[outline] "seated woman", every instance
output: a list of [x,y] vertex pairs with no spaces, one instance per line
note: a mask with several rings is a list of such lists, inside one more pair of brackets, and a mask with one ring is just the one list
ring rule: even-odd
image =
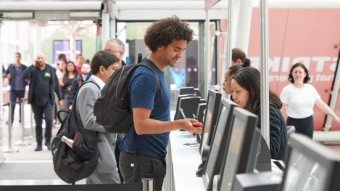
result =
[[[225,73],[224,77],[224,81],[222,85],[223,85],[223,89],[227,95],[231,95],[231,84],[232,76],[243,67],[250,67],[250,61],[248,61],[242,64],[238,64],[230,66]],[[248,60],[247,57],[246,59]]]
[[[247,110],[255,114],[259,117],[258,120],[258,127],[261,128],[261,124],[260,115],[261,111],[260,104],[260,72],[256,69],[252,67],[247,67],[245,68],[241,68],[238,72],[233,75],[231,83],[232,97],[234,101],[238,106]],[[285,156],[287,148],[287,129],[282,115],[280,111],[282,104],[279,98],[271,92],[269,94],[269,98],[270,106],[269,104],[270,132],[270,146],[271,158],[274,159],[283,160]]]

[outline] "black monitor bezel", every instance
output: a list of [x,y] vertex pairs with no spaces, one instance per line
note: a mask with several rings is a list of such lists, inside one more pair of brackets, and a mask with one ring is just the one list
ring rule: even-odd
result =
[[283,177],[283,179],[280,190],[284,191],[284,186],[287,179],[288,171],[292,161],[290,159],[293,150],[296,150],[316,162],[324,166],[328,171],[325,179],[326,188],[322,188],[325,190],[332,191],[338,191],[340,187],[340,182],[338,179],[340,172],[340,155],[332,150],[322,145],[303,135],[298,134],[294,134],[290,136],[290,141],[288,147],[288,152],[285,170]]
[[[204,147],[205,146],[210,146],[211,144],[211,140],[214,133],[213,131],[214,131],[217,121],[219,113],[221,108],[220,106],[222,95],[219,91],[213,90],[209,90],[208,93],[206,110],[203,123],[204,124],[203,129],[201,136],[201,140],[200,147],[199,149],[201,154]],[[207,124],[206,118],[207,120],[207,114],[209,107],[209,102],[212,97],[213,97],[215,101],[211,120],[210,129],[209,129],[206,128],[206,122]],[[207,133],[207,135],[208,136],[204,136],[206,133]],[[208,133],[207,132],[208,130],[210,131]]]
[[[198,121],[202,122],[204,121],[204,117],[207,104],[206,102],[204,103],[199,103],[197,110],[197,115],[196,113],[197,119]],[[202,117],[201,115],[202,113]]]
[[[236,106],[237,108],[237,104],[232,101],[228,99],[222,99],[222,103],[221,106],[222,106],[216,127],[215,132],[210,149],[208,156],[206,165],[205,165],[202,178],[205,186],[207,190],[211,190],[212,188],[212,183],[214,175],[218,174],[223,163],[224,162],[222,162],[226,155],[228,150],[230,138],[232,130],[231,129],[233,122],[233,111]],[[226,108],[227,112],[226,124],[220,124],[222,113],[223,115],[223,108]],[[216,140],[217,132],[219,132],[220,130],[222,135],[224,135],[220,141],[219,146],[217,146],[214,144]],[[217,149],[216,153],[211,152],[213,151],[211,150],[217,147]]]
[[195,95],[191,94],[184,94],[182,95],[178,95],[176,106],[175,114],[174,116],[174,120],[180,119],[179,118],[180,113],[179,108],[180,108],[179,106],[182,98],[187,97],[196,97]]
[[[185,97],[182,97],[179,102],[179,111],[178,109],[179,114],[179,118],[176,119],[192,118],[195,118],[196,116],[197,109],[200,99],[200,97],[198,96],[189,96]],[[184,104],[186,104],[185,106],[189,106],[184,108]],[[187,103],[189,102],[190,104]]]
[[195,91],[194,87],[183,87],[179,89],[179,95],[181,95],[190,94],[195,95]]
[[[232,184],[233,184],[235,177],[236,174],[252,172],[254,168],[254,162],[249,161],[256,160],[256,156],[249,156],[254,154],[255,153],[250,151],[256,147],[257,147],[257,145],[253,145],[257,123],[257,119],[258,117],[254,114],[242,108],[234,108],[233,113],[233,123],[232,127],[234,132],[234,126],[236,118],[239,118],[240,121],[243,121],[247,123],[245,128],[246,128],[242,146],[241,146],[240,150],[241,152],[239,158],[238,163],[236,166],[236,171],[233,176]],[[220,189],[221,188],[227,174],[223,174],[226,172],[229,172],[228,165],[227,167],[228,159],[230,154],[231,138],[229,141],[228,152],[225,157],[223,167],[220,172],[221,176],[221,181],[219,185]],[[251,140],[251,144],[243,144],[245,143]],[[233,131],[230,136],[233,137]],[[232,191],[232,186],[230,188]],[[258,141],[260,140],[259,138]],[[225,189],[224,187],[223,190]]]

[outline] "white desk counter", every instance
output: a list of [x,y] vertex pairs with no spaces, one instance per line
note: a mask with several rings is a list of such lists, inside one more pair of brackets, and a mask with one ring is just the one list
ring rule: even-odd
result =
[[[167,176],[168,186],[162,191],[205,191],[205,189],[202,178],[196,176],[196,172],[201,161],[201,157],[199,151],[199,145],[197,142],[195,137],[190,133],[186,131],[174,131],[170,133],[170,140],[167,158],[168,169],[167,172]],[[168,184],[172,184],[170,188]]]

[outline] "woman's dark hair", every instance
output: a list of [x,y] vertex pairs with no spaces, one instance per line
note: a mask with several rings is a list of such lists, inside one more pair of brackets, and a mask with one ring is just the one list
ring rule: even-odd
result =
[[303,81],[303,83],[307,83],[310,79],[309,73],[305,65],[301,63],[298,63],[294,64],[290,70],[289,77],[288,75],[288,80],[292,83],[294,83],[294,79],[292,74],[294,69],[297,67],[299,67],[299,66],[303,68],[306,74],[306,76]]
[[[255,113],[255,114],[259,112],[260,108],[260,72],[256,69],[252,67],[243,67],[237,72],[233,75],[232,79],[234,79],[242,88],[246,89],[249,93],[249,99],[246,108],[249,111]],[[278,97],[278,96],[273,93],[270,90],[269,95],[269,100],[270,104],[276,106],[277,108],[281,108],[282,107],[282,103]]]
[[[67,66],[64,74],[63,79],[64,84],[68,84],[69,77],[69,73],[71,73],[67,70]],[[69,61],[66,63],[66,67],[68,64],[72,64],[74,68],[73,74],[74,73],[76,77],[78,74],[75,63],[73,61]]]
[[[229,67],[227,71],[228,72],[228,76],[232,76],[242,68],[245,67],[250,67],[250,61],[246,63],[244,62],[241,66],[240,64],[236,64]],[[250,59],[245,58],[248,60]]]
[[244,51],[242,49],[238,48],[233,48],[232,51],[232,61],[236,62],[238,60],[236,59],[240,59],[243,63],[246,58],[246,55]]
[[177,17],[175,16],[173,17],[159,20],[152,24],[147,30],[144,39],[145,43],[152,52],[154,52],[160,47],[165,46],[165,47],[169,45],[174,40],[185,40],[188,42],[192,41],[193,37],[193,33],[192,29],[189,28],[188,23],[182,21]]
[[248,67],[252,64],[251,63],[250,59],[247,58],[245,53],[242,49],[238,48],[233,48],[232,51],[232,60],[235,64],[239,58],[242,62],[244,67]]
[[58,60],[61,60],[65,62],[66,64],[67,62],[67,58],[65,54],[59,54],[58,56]]
[[107,69],[110,65],[120,62],[119,61],[119,59],[114,55],[109,52],[105,51],[98,51],[94,56],[91,63],[91,70],[92,74],[97,74],[99,71],[100,66],[105,66],[103,67]]
[[250,59],[246,58],[243,60],[243,62],[242,66],[244,67],[248,67],[252,64],[251,63]]

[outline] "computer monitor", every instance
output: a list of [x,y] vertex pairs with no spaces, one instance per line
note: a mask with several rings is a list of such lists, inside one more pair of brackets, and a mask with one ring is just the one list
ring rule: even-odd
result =
[[227,155],[225,161],[224,167],[222,168],[221,177],[220,191],[231,191],[235,175],[241,173],[253,172],[255,166],[256,160],[256,154],[260,138],[255,136],[256,127],[257,121],[257,116],[250,112],[244,109],[240,108],[234,108],[233,114],[234,118],[232,128],[232,132],[229,144]]
[[183,87],[179,89],[179,95],[189,94],[194,95],[195,95],[195,91],[194,87]]
[[288,157],[285,170],[281,188],[282,191],[340,191],[340,183],[339,179],[340,175],[340,155],[336,153],[328,148],[302,135],[296,134],[292,134],[290,138]]
[[219,92],[215,90],[209,90],[208,92],[207,103],[207,107],[203,123],[204,123],[204,126],[202,134],[202,140],[200,146],[200,152],[202,156],[202,160],[204,160],[207,156],[209,151],[209,147],[211,144],[211,140],[214,133],[215,127],[217,123],[217,118],[221,107],[220,106],[221,98],[222,94]]
[[197,116],[197,120],[201,122],[205,121],[204,120],[204,117],[206,109],[207,103],[199,103],[196,116]]
[[[183,119],[184,118],[183,113],[185,114],[185,111],[188,111],[187,107],[190,107],[190,112],[191,110],[192,108],[190,104],[195,104],[193,105],[192,105],[195,109],[196,110],[190,113],[192,113],[196,115],[197,108],[200,101],[200,97],[189,94],[185,94],[183,95],[179,95],[177,100],[176,109],[174,117],[174,120],[181,119]],[[187,112],[188,114],[184,117],[192,118],[193,118],[192,114],[190,116],[189,112]],[[195,102],[191,103],[190,99],[193,98]],[[185,101],[182,102],[182,98],[184,100],[185,98]],[[182,113],[181,108],[184,111]]]
[[279,191],[281,183],[282,183],[282,175],[280,174],[275,173],[271,171],[267,171],[263,172],[251,173],[247,173],[239,174],[235,175],[235,178],[232,191]]
[[200,97],[193,96],[191,97],[182,97],[184,98],[180,99],[179,108],[179,115],[177,119],[192,118],[196,118],[196,114],[198,105],[200,101]]
[[[203,104],[202,101],[202,98],[200,102],[202,103],[200,103],[198,105],[197,112],[196,117],[197,115],[197,120],[201,122],[205,121],[204,120],[204,117],[206,109],[206,106],[207,104],[205,100]],[[201,143],[202,135],[200,134],[196,134],[197,142],[200,143]]]
[[260,135],[260,152],[258,156],[257,157],[256,166],[256,170],[260,172],[271,171],[272,166],[271,165],[271,157],[270,150],[266,141],[262,135]]
[[212,183],[214,175],[218,174],[222,165],[222,162],[225,157],[229,143],[230,137],[232,130],[231,126],[233,121],[233,110],[236,105],[235,103],[228,99],[222,99],[222,107],[221,112],[219,116],[218,123],[214,136],[212,140],[212,144],[208,156],[206,165],[203,171],[203,175],[202,177],[207,191],[212,191]]

